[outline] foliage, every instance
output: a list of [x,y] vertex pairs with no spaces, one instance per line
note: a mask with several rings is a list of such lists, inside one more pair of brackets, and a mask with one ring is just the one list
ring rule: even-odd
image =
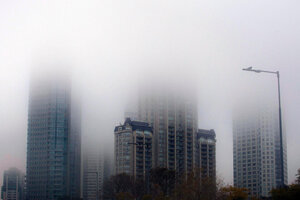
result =
[[[218,179],[206,177],[201,177],[199,171],[194,170],[199,173],[179,174],[172,170],[168,170],[167,168],[157,168],[150,170],[148,178],[149,184],[142,180],[138,180],[126,174],[120,174],[110,177],[110,179],[104,182],[104,192],[103,199],[120,200],[173,200],[171,199],[180,200],[243,200],[248,199],[248,191],[244,188],[238,188],[231,186],[226,186]],[[296,176],[296,180],[294,185],[287,186],[283,188],[274,189],[270,192],[272,199],[277,200],[283,199],[288,200],[300,199],[300,168]],[[69,199],[66,196],[64,199]],[[255,199],[253,196],[251,199]]]
[[271,190],[270,195],[271,193],[272,199],[277,200],[282,199],[289,200],[300,199],[300,169],[298,169],[296,176],[295,184],[290,185],[285,187]]
[[131,194],[127,192],[123,193],[125,192],[121,192],[117,194],[116,195],[116,199],[119,200],[134,200],[133,194],[132,196]]
[[171,194],[174,190],[175,186],[176,175],[174,170],[169,170],[166,168],[157,168],[150,170],[150,186],[152,193],[153,197],[163,196],[167,196]]
[[243,188],[239,188],[231,186],[227,186],[220,189],[220,191],[221,195],[220,195],[219,199],[226,200],[244,200],[248,198],[248,193],[247,189]]
[[149,182],[148,184],[142,180],[137,180],[126,174],[119,174],[112,177],[104,183],[104,192],[103,197],[104,199],[119,200],[130,200],[134,199],[141,200],[170,200],[174,199],[179,200],[239,200],[247,199],[247,191],[244,189],[235,188],[231,186],[222,187],[220,182],[215,180],[214,178],[205,177],[201,177],[200,173],[180,174],[166,168],[154,168],[149,173]]
[[130,176],[126,174],[120,174],[113,176],[108,180],[104,183],[103,190],[104,188],[103,198],[106,199],[125,199],[123,200],[134,198],[137,193],[136,190],[137,189],[136,187],[135,180]]
[[152,200],[152,195],[146,194],[142,197],[142,200]]
[[282,188],[270,190],[272,191],[270,192],[273,200],[282,200],[280,199],[289,200],[296,200],[300,198],[300,185],[296,184]]
[[200,199],[205,200],[210,200],[215,199],[216,193],[216,183],[214,179],[209,177],[201,178],[199,174],[193,172],[189,174],[188,173],[187,178],[183,177],[182,176],[181,182],[176,185],[176,189],[174,193],[174,197],[175,199],[190,200],[196,200]]

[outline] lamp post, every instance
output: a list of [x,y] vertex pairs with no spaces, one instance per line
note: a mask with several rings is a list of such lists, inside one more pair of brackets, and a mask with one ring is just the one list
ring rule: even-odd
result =
[[282,127],[282,121],[281,106],[281,102],[280,85],[280,76],[279,71],[270,71],[254,69],[251,67],[247,67],[249,68],[245,68],[242,70],[247,71],[259,73],[266,73],[275,74],[277,75],[278,89],[278,95],[279,113],[279,119],[280,143],[280,150],[281,154],[280,158],[281,160],[281,183],[280,187],[284,187],[285,186],[284,181],[284,170],[283,151],[283,144]]

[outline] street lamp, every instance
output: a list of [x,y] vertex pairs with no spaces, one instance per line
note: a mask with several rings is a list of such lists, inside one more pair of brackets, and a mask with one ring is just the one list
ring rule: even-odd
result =
[[259,73],[268,73],[275,74],[277,75],[278,85],[278,95],[279,113],[279,120],[280,138],[280,145],[281,157],[280,155],[281,161],[281,187],[283,187],[285,186],[284,181],[284,170],[283,151],[283,144],[282,127],[282,121],[281,106],[281,102],[280,85],[280,76],[279,71],[270,71],[254,69],[251,67],[247,67],[249,68],[245,68],[242,70],[247,71]]

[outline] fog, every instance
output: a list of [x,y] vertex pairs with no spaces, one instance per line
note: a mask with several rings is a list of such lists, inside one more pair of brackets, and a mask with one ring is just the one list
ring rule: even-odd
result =
[[171,85],[171,89],[192,84],[198,97],[198,108],[199,128],[215,130],[217,139],[217,174],[227,183],[233,183],[232,128],[232,108],[237,104],[248,104],[245,99],[271,97],[276,101],[276,77],[268,74],[258,74],[246,72],[240,69],[251,66],[268,70],[281,71],[282,104],[287,135],[288,167],[289,182],[293,181],[297,170],[300,166],[299,128],[300,110],[300,62],[299,58],[300,46],[300,18],[298,1],[278,1],[274,0],[256,1],[184,1],[180,0],[160,1],[117,0],[61,1],[33,1],[1,0],[0,5],[0,95],[0,182],[4,171],[13,165],[25,172],[26,162],[27,121],[29,85],[32,71],[45,68],[68,69],[73,79],[73,89],[81,95],[82,111],[82,133],[84,145],[94,144],[104,146],[105,151],[112,151],[114,126],[123,121],[124,111],[134,109],[139,88],[144,85]]

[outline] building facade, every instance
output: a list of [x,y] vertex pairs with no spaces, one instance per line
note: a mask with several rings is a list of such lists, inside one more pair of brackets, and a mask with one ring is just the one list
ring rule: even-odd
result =
[[127,118],[124,123],[120,125],[115,127],[114,134],[114,138],[115,166],[115,174],[125,173],[134,177],[138,179],[145,179],[149,172],[153,166],[153,140],[152,127],[150,127],[148,123],[139,121],[133,121],[129,118]]
[[186,94],[183,92],[173,92],[169,90],[164,91],[144,92],[140,93],[138,112],[140,120],[148,122],[153,127],[154,147],[155,152],[154,167],[165,167],[171,170],[176,170],[177,173],[188,173],[192,171],[194,167],[196,135],[198,125],[197,124],[198,117],[197,112],[197,105],[195,95]]
[[1,198],[4,200],[24,200],[25,198],[24,188],[25,180],[24,178],[25,176],[26,175],[19,170],[15,168],[11,168],[8,170],[4,171],[3,178],[3,184],[1,190]]
[[104,158],[103,153],[98,150],[90,149],[85,151],[83,159],[83,199],[86,200],[95,200],[102,199],[103,190],[104,176]]
[[196,155],[195,157],[196,169],[198,169],[203,180],[207,178],[212,178],[212,180],[216,180],[216,135],[214,130],[209,130],[199,129],[197,133]]
[[70,81],[66,77],[51,76],[47,77],[33,77],[30,87],[28,118],[27,153],[27,178],[26,176],[27,199],[49,200],[56,199],[63,197],[76,198],[80,198],[81,154],[81,141],[80,110],[77,106],[75,99],[72,98]]
[[[279,123],[278,109],[274,106],[267,105],[254,108],[244,112],[236,112],[234,117],[233,126],[233,144],[234,178],[234,185],[238,187],[248,188],[250,195],[258,197],[269,197],[271,189],[279,187],[281,184],[281,155],[280,146]],[[285,134],[283,130],[283,147],[284,155],[283,153],[284,171],[284,183],[288,184],[287,175],[287,162],[286,147]]]

